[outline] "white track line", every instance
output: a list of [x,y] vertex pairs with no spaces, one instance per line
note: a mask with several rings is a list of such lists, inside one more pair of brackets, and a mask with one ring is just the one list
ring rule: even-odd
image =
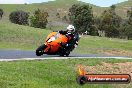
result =
[[51,60],[64,59],[76,59],[89,58],[97,58],[102,59],[100,58],[105,59],[110,59],[108,58],[115,59],[131,59],[132,61],[132,58],[124,57],[49,57],[45,58],[27,58],[13,59],[0,59],[0,61],[13,61],[20,60],[18,61],[23,60]]

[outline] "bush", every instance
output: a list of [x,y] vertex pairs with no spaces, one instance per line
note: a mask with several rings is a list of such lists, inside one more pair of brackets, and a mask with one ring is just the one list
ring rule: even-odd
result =
[[122,27],[121,25],[119,32],[120,34],[120,38],[124,38],[129,40],[132,39],[132,25],[130,24],[126,21],[123,25],[122,23]]
[[125,29],[126,29],[125,34],[126,35],[128,40],[132,39],[132,25],[127,25]]
[[13,23],[23,25],[28,25],[28,21],[29,13],[25,12],[20,10],[21,11],[15,11],[10,13],[9,18],[9,20]]
[[3,9],[0,9],[0,19],[2,18],[4,11],[3,13]]
[[47,12],[42,11],[38,9],[38,10],[35,11],[33,16],[30,17],[30,21],[31,25],[30,26],[38,28],[46,28],[46,26],[48,22],[47,17],[49,16]]
[[124,20],[124,22],[120,28],[119,32],[120,34],[120,38],[123,38],[132,39],[132,6],[131,9],[127,11],[127,15],[128,19]]

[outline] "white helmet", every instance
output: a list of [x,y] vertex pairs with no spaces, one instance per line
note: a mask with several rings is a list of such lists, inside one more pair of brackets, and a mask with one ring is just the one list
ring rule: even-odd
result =
[[76,32],[75,31],[75,27],[73,25],[69,25],[67,28],[68,35],[69,34]]

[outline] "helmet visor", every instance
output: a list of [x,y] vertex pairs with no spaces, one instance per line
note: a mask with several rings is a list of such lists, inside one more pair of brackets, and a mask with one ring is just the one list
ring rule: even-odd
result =
[[66,32],[70,33],[74,33],[74,29],[70,29]]

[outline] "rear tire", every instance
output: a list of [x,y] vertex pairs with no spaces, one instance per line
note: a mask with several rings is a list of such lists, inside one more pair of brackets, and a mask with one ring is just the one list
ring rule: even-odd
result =
[[64,54],[60,54],[61,57],[64,57]]
[[40,46],[39,46],[36,51],[36,55],[39,56],[43,55],[45,46],[44,44]]
[[70,53],[71,52],[64,52],[66,53],[61,53],[60,56],[64,57],[64,56],[68,57]]
[[70,53],[70,51],[68,51],[68,53],[67,51],[65,55],[68,57]]

